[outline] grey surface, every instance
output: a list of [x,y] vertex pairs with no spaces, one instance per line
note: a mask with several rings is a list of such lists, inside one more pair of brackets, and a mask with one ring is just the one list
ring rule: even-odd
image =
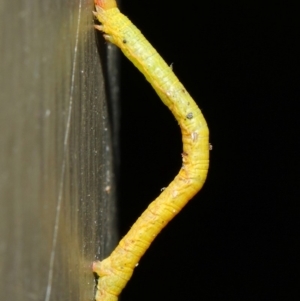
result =
[[0,300],[10,301],[45,300],[43,301],[93,300],[94,292],[94,279],[91,269],[91,263],[96,258],[104,258],[115,243],[114,196],[114,179],[112,165],[111,137],[106,105],[102,71],[98,52],[96,48],[92,14],[92,1],[38,0],[13,2],[8,0],[1,0],[0,5],[1,26],[0,31],[0,130]]

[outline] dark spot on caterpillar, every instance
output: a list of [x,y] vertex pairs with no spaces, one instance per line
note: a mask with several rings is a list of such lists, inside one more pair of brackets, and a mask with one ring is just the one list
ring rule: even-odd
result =
[[186,117],[189,119],[192,119],[193,117],[193,113],[191,112],[189,113],[188,113]]
[[187,156],[189,155],[185,152],[184,151],[181,155],[183,156],[181,157]]
[[186,92],[185,89],[182,89],[182,92],[185,93]]
[[128,40],[124,39],[122,40],[123,44],[126,44],[128,42],[126,41]]

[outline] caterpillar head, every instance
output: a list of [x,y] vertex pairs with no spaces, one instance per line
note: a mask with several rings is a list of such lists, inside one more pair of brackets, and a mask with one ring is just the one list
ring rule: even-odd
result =
[[95,5],[96,7],[100,7],[104,10],[109,10],[109,9],[117,7],[116,1],[114,0],[94,0]]

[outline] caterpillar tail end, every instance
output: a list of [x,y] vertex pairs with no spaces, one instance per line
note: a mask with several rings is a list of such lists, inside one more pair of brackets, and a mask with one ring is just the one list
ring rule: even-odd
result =
[[93,272],[99,275],[100,273],[100,266],[101,262],[99,261],[94,261],[92,265]]
[[116,1],[114,0],[94,0],[95,6],[98,7],[102,8],[104,10],[110,10],[108,9],[116,8],[117,6]]

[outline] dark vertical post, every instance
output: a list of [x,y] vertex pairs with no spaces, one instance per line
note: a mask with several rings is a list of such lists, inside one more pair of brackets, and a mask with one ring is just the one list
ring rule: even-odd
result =
[[7,0],[2,0],[0,6],[1,27],[0,33],[0,201],[0,300],[28,301],[32,300],[55,301],[59,300],[82,301],[93,300],[94,288],[94,280],[91,268],[92,261],[104,257],[115,243],[115,203],[114,172],[112,166],[112,149],[111,132],[102,71],[98,52],[96,46],[92,14],[93,2],[84,0],[65,1],[59,0],[27,1],[14,2]]

